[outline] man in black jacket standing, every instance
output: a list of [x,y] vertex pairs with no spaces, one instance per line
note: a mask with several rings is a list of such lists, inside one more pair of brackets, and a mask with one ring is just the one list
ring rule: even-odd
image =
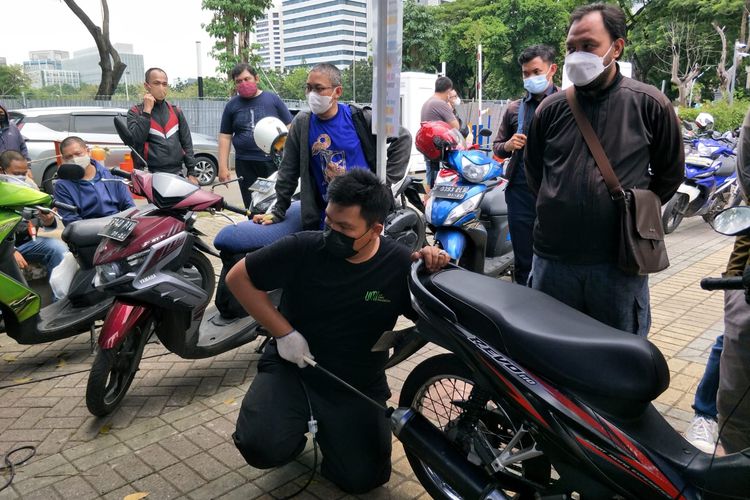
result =
[[[525,151],[525,171],[529,187],[537,195],[532,286],[613,327],[646,337],[650,326],[648,277],[627,275],[617,267],[619,212],[577,125],[564,93],[560,92],[545,99],[539,107],[530,128]],[[684,178],[684,155],[679,123],[670,101],[655,88],[623,76],[616,62],[623,54],[627,30],[624,13],[613,4],[592,4],[577,8],[572,14],[566,45],[565,71],[574,85],[578,101],[596,133],[623,188],[651,189],[665,203],[674,193]]]
[[193,151],[192,139],[187,121],[179,108],[166,101],[168,89],[168,79],[166,74],[161,68],[150,68],[146,71],[144,86],[146,90],[142,104],[135,105],[129,111],[127,117],[128,128],[133,137],[136,151],[147,161],[150,172],[164,172],[183,175],[183,161],[187,169],[187,176],[190,181],[197,184],[193,172],[196,162]]
[[531,268],[533,253],[533,227],[536,216],[536,195],[529,190],[524,171],[523,153],[528,131],[536,110],[543,99],[558,91],[552,80],[557,70],[554,48],[544,45],[535,45],[525,49],[518,58],[527,95],[523,98],[510,103],[502,119],[493,147],[494,153],[501,158],[510,158],[504,173],[509,182],[506,191],[506,201],[508,206],[509,226],[515,261],[514,277],[516,282],[523,285],[527,284]]
[[[301,203],[302,223],[305,230],[322,230],[325,206],[327,202],[327,187],[332,180],[354,168],[365,168],[375,173],[377,164],[376,149],[376,137],[372,132],[370,110],[352,105],[343,105],[338,102],[343,92],[340,71],[331,64],[321,63],[314,66],[307,75],[306,90],[310,111],[301,111],[294,118],[285,144],[282,162],[278,170],[278,179],[276,185],[277,200],[271,214],[255,215],[254,222],[269,224],[283,220],[299,181],[301,185]],[[388,145],[386,167],[386,180],[388,184],[396,183],[404,177],[411,153],[411,136],[407,130],[400,126],[398,137]]]

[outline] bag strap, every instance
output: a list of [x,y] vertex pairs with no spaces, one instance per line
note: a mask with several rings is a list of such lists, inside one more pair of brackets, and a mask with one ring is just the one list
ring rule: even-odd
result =
[[589,121],[583,112],[577,99],[574,86],[571,86],[566,89],[566,99],[573,114],[579,129],[593,156],[611,195],[614,200],[620,199],[624,197],[624,192],[618,179],[598,138]]

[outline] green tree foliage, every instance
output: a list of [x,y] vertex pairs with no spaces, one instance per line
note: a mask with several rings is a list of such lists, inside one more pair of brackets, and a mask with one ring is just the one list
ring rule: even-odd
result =
[[[669,27],[677,23],[694,25],[694,31],[688,39],[682,42],[679,50],[681,67],[685,68],[688,64],[687,60],[691,52],[699,47],[708,55],[700,65],[704,74],[699,78],[706,88],[710,89],[719,87],[719,79],[717,69],[721,54],[721,40],[712,22],[723,28],[728,42],[727,68],[732,65],[731,61],[734,41],[738,39],[745,10],[745,0],[652,0],[644,2],[642,9],[629,13],[629,41],[624,57],[634,62],[634,77],[660,87],[662,79],[669,82],[671,78],[671,64],[665,64],[664,58],[672,53],[673,43]],[[672,97],[678,97],[678,85],[668,85],[666,91]],[[739,76],[745,71],[738,71]]]
[[741,125],[750,105],[750,101],[742,100],[737,100],[730,106],[724,99],[713,103],[706,104],[699,108],[680,108],[679,114],[680,118],[685,120],[694,121],[698,114],[702,112],[710,113],[715,119],[714,129],[721,132],[735,129]]
[[29,78],[23,71],[22,65],[0,65],[0,96],[20,95],[23,91],[28,91],[30,82]]
[[309,68],[302,66],[294,69],[287,73],[279,90],[279,95],[285,99],[306,100],[305,89]]
[[415,0],[405,0],[403,6],[403,23],[402,66],[404,71],[422,71],[431,72],[435,71],[440,63],[440,51],[442,34],[445,27],[444,22],[437,18],[438,7],[425,6],[417,4]]
[[216,39],[212,52],[213,57],[218,61],[220,71],[228,73],[235,64],[242,62],[257,65],[260,61],[259,57],[255,54],[249,40],[250,33],[254,28],[255,22],[263,17],[265,10],[272,4],[271,0],[202,0],[202,9],[214,11],[213,18],[209,23],[202,26],[212,38]]
[[373,63],[372,57],[367,60],[361,60],[357,61],[353,73],[351,65],[342,71],[342,85],[343,89],[342,100],[347,101],[355,101],[359,103],[371,103],[372,97]]

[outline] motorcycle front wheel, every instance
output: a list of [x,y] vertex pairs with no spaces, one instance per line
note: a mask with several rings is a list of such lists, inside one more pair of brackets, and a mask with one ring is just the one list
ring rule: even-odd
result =
[[134,326],[132,331],[128,332],[120,345],[110,349],[99,349],[92,365],[88,380],[86,392],[86,402],[88,410],[92,415],[100,417],[105,416],[114,411],[126,394],[138,369],[145,345],[154,330],[154,322],[152,318],[147,318]]
[[664,207],[662,215],[662,223],[665,234],[669,234],[677,229],[684,217],[685,211],[689,204],[689,200],[688,196],[682,193],[677,193],[670,199]]
[[[418,365],[407,378],[402,389],[399,406],[412,408],[424,416],[446,435],[459,451],[475,464],[479,458],[476,450],[478,446],[491,446],[495,455],[507,451],[513,454],[531,449],[535,444],[528,434],[511,450],[506,450],[508,442],[519,432],[520,424],[510,417],[512,410],[507,402],[499,398],[482,396],[483,391],[474,384],[470,370],[453,354],[445,354],[430,358]],[[462,498],[450,485],[450,478],[443,478],[409,450],[405,449],[406,456],[419,481],[433,498],[456,500]],[[539,486],[540,491],[550,484],[551,477],[551,466],[544,454],[506,466],[505,473],[516,475]],[[535,498],[535,487],[525,491],[508,493],[514,499]],[[482,401],[481,407],[473,403],[478,400]],[[489,468],[489,463],[481,463],[482,467]]]

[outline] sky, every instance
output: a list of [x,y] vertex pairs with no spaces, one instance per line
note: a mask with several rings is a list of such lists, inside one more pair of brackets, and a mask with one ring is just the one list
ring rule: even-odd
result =
[[[216,76],[216,62],[208,55],[214,42],[200,25],[210,21],[212,13],[201,9],[201,0],[109,0],[110,26],[110,38],[113,43],[131,43],[135,53],[144,55],[144,68],[155,66],[161,67],[167,72],[170,81],[197,77],[197,58],[196,41],[201,41],[202,65],[203,76]],[[93,38],[83,24],[62,0],[26,0],[18,1],[4,0],[2,10],[3,25],[0,46],[0,57],[5,57],[8,64],[19,64],[28,59],[28,51],[56,49],[71,52],[95,46]],[[99,0],[77,0],[78,4],[97,25],[101,26],[101,4]]]

